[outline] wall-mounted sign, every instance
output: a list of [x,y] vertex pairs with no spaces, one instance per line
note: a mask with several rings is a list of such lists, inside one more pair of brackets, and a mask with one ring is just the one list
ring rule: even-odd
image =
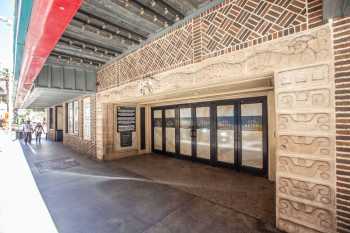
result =
[[136,108],[134,107],[125,107],[119,106],[121,107],[117,107],[117,131],[120,132],[132,132],[136,130]]
[[123,147],[131,147],[132,145],[132,133],[131,131],[128,131],[124,132],[120,132],[120,146]]

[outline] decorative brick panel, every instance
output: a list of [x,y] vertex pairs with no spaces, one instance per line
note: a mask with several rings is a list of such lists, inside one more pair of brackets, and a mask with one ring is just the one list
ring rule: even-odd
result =
[[97,74],[98,91],[117,86],[152,75],[182,66],[199,62],[205,59],[239,50],[296,33],[322,25],[322,0],[236,0],[226,0],[195,17],[186,21],[172,29],[145,45],[141,48],[103,67]]
[[317,27],[323,24],[323,15],[322,4],[322,0],[308,0],[308,7],[307,5],[308,11],[308,22],[309,28],[312,28]]
[[216,11],[206,14],[202,14],[202,19],[203,55],[207,54],[230,47],[270,34],[280,31],[283,29],[306,23],[306,4],[304,0],[284,1],[250,0],[239,0],[225,5]]
[[350,150],[350,17],[344,18],[334,20],[333,25],[334,58],[335,74],[336,122],[336,168],[337,178],[336,182],[337,190],[336,200],[337,216],[337,222],[338,232],[350,232]]

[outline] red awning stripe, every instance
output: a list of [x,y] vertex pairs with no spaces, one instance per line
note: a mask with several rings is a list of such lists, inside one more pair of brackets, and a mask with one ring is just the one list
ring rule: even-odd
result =
[[20,76],[19,90],[33,82],[41,70],[46,60],[74,16],[79,8],[83,0],[35,0],[33,6],[31,18],[27,36],[25,43],[25,47],[23,59]]

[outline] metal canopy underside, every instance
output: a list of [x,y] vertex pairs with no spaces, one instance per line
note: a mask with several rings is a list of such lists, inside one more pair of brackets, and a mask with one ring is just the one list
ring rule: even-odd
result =
[[25,108],[45,108],[60,104],[71,99],[73,99],[82,95],[94,94],[93,93],[95,92],[87,91],[71,90],[59,89],[51,88],[35,87],[29,94],[25,99],[22,107]]
[[135,48],[150,38],[186,17],[214,2],[213,0],[113,0],[85,0],[50,55],[50,59],[62,63],[78,65],[84,67],[86,66],[98,68],[112,59],[121,55]]

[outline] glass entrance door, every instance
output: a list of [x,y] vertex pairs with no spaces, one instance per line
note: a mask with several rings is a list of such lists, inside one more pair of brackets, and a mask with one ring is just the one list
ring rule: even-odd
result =
[[180,123],[179,126],[179,150],[180,154],[187,157],[191,157],[192,155],[192,130],[193,126],[192,109],[191,107],[180,107],[179,112]]
[[153,109],[152,116],[153,127],[152,129],[153,151],[174,155],[178,157],[207,162],[214,165],[222,165],[240,170],[245,170],[262,175],[267,175],[267,168],[268,164],[267,153],[267,112],[266,97],[258,97],[255,98],[218,101],[202,103],[187,104],[174,106],[158,107]]
[[236,122],[235,111],[237,109],[234,104],[228,104],[224,105],[217,105],[216,110],[216,119],[217,123],[216,127],[217,131],[216,133],[217,137],[217,161],[230,164],[235,164],[236,162],[237,156],[235,151],[236,147],[236,139],[235,120]]
[[211,132],[211,124],[210,107],[208,106],[196,106],[195,108],[195,112],[196,116],[194,132],[196,152],[195,157],[200,159],[209,160],[210,160],[211,156],[211,142],[210,138]]
[[266,111],[266,104],[265,100],[261,100],[253,101],[247,100],[249,101],[242,101],[240,104],[240,149],[241,147],[240,156],[240,165],[242,169],[250,170],[255,171],[262,174],[266,174],[267,164],[267,134]]

